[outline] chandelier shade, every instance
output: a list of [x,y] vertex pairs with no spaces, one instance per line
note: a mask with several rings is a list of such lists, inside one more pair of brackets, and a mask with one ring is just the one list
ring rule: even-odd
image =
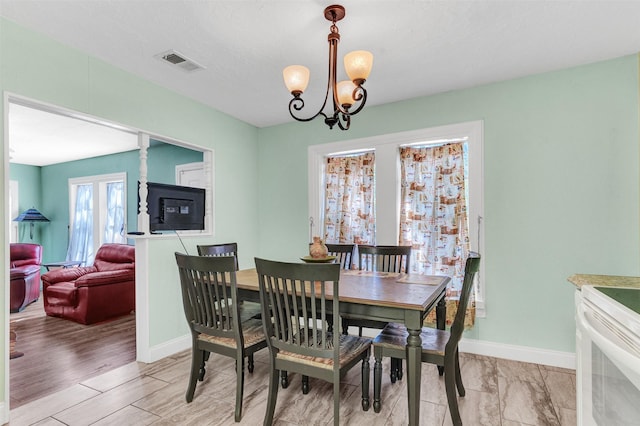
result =
[[346,108],[351,106],[354,101],[353,97],[353,93],[357,88],[353,81],[345,80],[338,83],[337,88],[339,104]]
[[310,73],[308,68],[304,66],[298,65],[292,65],[287,67],[283,71],[283,75],[285,83],[288,89],[292,93],[299,92],[300,94],[304,92],[308,86],[309,78]]
[[[373,62],[373,53],[361,50],[351,52],[344,56],[345,71],[351,80],[337,82],[337,46],[341,37],[335,23],[345,17],[345,8],[340,5],[332,5],[325,8],[324,17],[332,23],[328,37],[329,50],[328,82],[324,101],[318,112],[308,117],[300,117],[296,113],[304,109],[305,105],[302,95],[306,89],[309,81],[309,69],[300,65],[293,65],[286,67],[283,71],[283,76],[286,87],[293,96],[289,103],[289,112],[294,119],[304,122],[312,120],[319,116],[324,117],[325,124],[331,129],[337,124],[340,129],[345,130],[349,129],[352,116],[360,112],[366,103],[367,93],[363,86],[371,71]],[[328,105],[329,111],[324,112]]]
[[344,58],[344,65],[347,74],[352,81],[357,81],[361,80],[363,82],[367,79],[371,71],[373,60],[373,54],[367,51],[360,50],[348,53]]

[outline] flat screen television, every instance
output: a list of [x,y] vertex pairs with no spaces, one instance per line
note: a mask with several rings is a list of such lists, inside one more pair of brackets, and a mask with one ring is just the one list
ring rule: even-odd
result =
[[165,231],[188,230],[205,230],[205,190],[201,188],[188,187],[158,183],[147,182],[147,205],[149,216],[150,232]]

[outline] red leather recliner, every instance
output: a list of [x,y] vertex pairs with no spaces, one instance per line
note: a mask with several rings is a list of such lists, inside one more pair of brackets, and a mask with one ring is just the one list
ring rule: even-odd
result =
[[46,315],[66,318],[84,324],[91,324],[111,318],[128,314],[135,309],[135,247],[123,244],[104,244],[97,251],[93,266],[53,270],[42,275],[44,303]]
[[10,243],[10,312],[18,312],[31,303],[39,299],[40,293],[40,284],[42,253],[42,246],[38,244],[26,243]]

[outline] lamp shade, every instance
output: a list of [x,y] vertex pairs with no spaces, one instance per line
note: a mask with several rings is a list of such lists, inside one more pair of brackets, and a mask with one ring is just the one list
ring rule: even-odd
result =
[[47,218],[35,208],[30,208],[25,211],[13,220],[19,222],[49,222],[51,221]]
[[366,80],[371,72],[373,59],[373,54],[367,51],[360,50],[348,53],[344,58],[345,69],[347,74],[352,81],[361,80]]
[[297,92],[302,93],[307,87],[309,80],[309,68],[299,65],[292,65],[287,67],[283,71],[283,76],[285,84],[291,93]]
[[356,88],[356,86],[353,82],[348,80],[345,80],[338,83],[337,88],[337,92],[338,98],[340,105],[350,107],[354,101],[353,97],[353,93]]

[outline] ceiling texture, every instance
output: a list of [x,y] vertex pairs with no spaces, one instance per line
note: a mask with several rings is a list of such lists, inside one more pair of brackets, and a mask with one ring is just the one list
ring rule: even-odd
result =
[[[282,69],[289,64],[305,64],[311,71],[310,85],[304,95],[308,115],[315,114],[323,101],[327,77],[329,24],[322,12],[331,2],[316,0],[233,0],[229,1],[209,0],[0,0],[0,15],[10,20],[148,80],[258,127],[265,127],[293,121],[287,109],[290,96],[282,82]],[[339,48],[339,79],[346,77],[341,58],[351,50],[370,50],[374,56],[373,69],[365,85],[368,92],[368,107],[551,71],[637,53],[640,49],[640,1],[482,0],[466,1],[346,0],[340,2],[346,9],[346,17],[337,24],[341,35]],[[204,68],[189,72],[161,60],[157,56],[174,50]]]

